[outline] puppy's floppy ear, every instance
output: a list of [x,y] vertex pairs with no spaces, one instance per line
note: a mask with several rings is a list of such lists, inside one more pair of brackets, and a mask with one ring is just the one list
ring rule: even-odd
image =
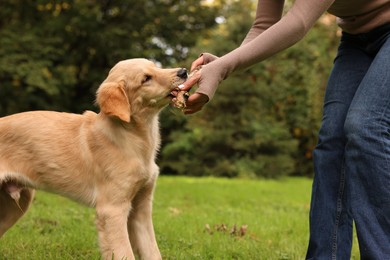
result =
[[118,82],[112,82],[102,83],[97,92],[97,103],[104,114],[117,117],[121,120],[125,122],[130,122],[130,117],[131,113],[130,106],[127,95],[125,89],[123,81]]

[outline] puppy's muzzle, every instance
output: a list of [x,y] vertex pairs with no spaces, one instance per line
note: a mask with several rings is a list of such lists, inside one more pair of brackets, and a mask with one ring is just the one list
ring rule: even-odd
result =
[[177,75],[178,77],[183,79],[187,79],[188,75],[187,70],[188,69],[182,68],[178,70]]

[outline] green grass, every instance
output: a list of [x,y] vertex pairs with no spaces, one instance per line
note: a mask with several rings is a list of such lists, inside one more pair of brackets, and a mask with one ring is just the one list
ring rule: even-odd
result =
[[[303,178],[287,178],[279,181],[269,180],[236,180],[209,178],[160,177],[155,194],[154,213],[154,223],[158,243],[164,259],[304,259],[308,237],[308,220],[311,185],[311,181]],[[0,259],[100,259],[94,222],[94,211],[62,197],[39,191],[32,207],[28,212],[0,241]],[[235,224],[238,228],[247,225],[246,233],[242,236],[238,234],[229,234]],[[353,258],[358,259],[357,246],[353,246]],[[226,231],[219,229],[226,226]]]

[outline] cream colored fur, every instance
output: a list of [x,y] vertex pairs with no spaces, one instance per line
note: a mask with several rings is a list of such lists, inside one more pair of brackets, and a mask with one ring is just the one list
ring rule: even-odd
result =
[[146,59],[132,59],[120,62],[112,68],[106,80],[102,83],[97,92],[97,103],[101,109],[99,114],[89,111],[81,115],[46,111],[26,112],[0,118],[0,237],[24,214],[33,199],[35,189],[41,189],[64,195],[89,206],[96,208],[96,222],[101,252],[104,259],[134,259],[133,250],[142,259],[161,259],[154,233],[152,221],[152,202],[155,182],[159,172],[155,159],[160,143],[158,124],[158,112],[171,101],[169,93],[185,80],[186,76],[177,69],[161,69]]

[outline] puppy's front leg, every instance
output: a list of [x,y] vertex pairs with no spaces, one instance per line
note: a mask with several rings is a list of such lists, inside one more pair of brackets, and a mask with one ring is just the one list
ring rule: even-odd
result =
[[101,203],[96,205],[96,224],[98,232],[100,247],[103,259],[124,259],[131,260],[135,259],[128,236],[127,225],[128,212],[130,211],[131,203],[129,202],[122,203],[113,204]]
[[131,244],[134,249],[141,259],[146,260],[157,260],[162,259],[156,240],[152,220],[152,210],[153,194],[155,183],[155,181],[153,180],[140,190],[137,194],[133,201],[133,208],[129,216],[128,221],[128,229],[130,237]]

